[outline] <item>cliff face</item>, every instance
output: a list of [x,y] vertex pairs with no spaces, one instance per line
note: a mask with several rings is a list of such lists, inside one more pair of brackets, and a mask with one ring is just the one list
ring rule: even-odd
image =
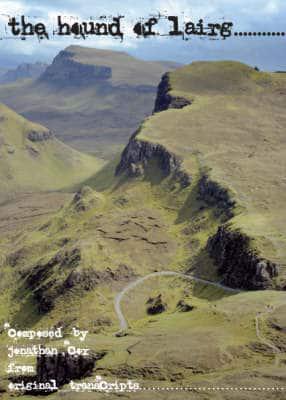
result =
[[0,83],[6,84],[7,83],[11,83],[20,79],[25,79],[29,78],[36,79],[42,74],[43,74],[46,69],[49,65],[42,63],[37,63],[33,64],[25,63],[24,64],[20,64],[16,69],[13,69],[9,70],[1,76],[0,77]]
[[218,183],[211,180],[205,174],[199,181],[198,189],[199,199],[207,203],[209,206],[216,207],[224,213],[227,220],[233,217],[233,210],[235,206],[235,200],[231,199],[229,194],[227,190],[219,185]]
[[55,137],[52,131],[45,131],[41,132],[32,130],[28,133],[27,138],[32,142],[42,142],[47,141],[54,138]]
[[68,383],[72,380],[91,376],[93,371],[96,366],[96,362],[105,356],[105,352],[93,354],[83,356],[83,355],[75,356],[60,352],[56,355],[50,356],[44,355],[37,357],[37,371],[36,380],[43,383],[48,382],[51,380],[55,380],[58,388]]
[[274,287],[273,278],[278,277],[278,266],[271,262],[260,257],[255,251],[251,249],[250,242],[250,238],[238,231],[230,231],[226,226],[221,226],[215,235],[209,239],[207,247],[209,253],[218,267],[218,272],[222,275],[224,284],[235,288],[241,288],[251,290],[269,289]]
[[[116,170],[116,175],[126,172],[131,177],[136,177],[144,175],[144,171],[149,161],[155,158],[159,163],[160,168],[166,176],[172,175],[180,184],[182,188],[189,187],[192,177],[181,168],[181,160],[174,154],[169,151],[162,145],[140,140],[136,138],[140,131],[136,131],[132,136],[128,144],[122,153],[121,160]],[[179,97],[174,97],[169,94],[170,87],[169,74],[164,74],[158,87],[155,105],[154,112],[160,112],[171,108],[175,108],[179,109],[191,104],[189,100]]]
[[112,69],[106,66],[83,64],[76,61],[72,58],[73,54],[67,51],[61,51],[55,58],[53,62],[40,77],[40,81],[57,84],[62,86],[66,85],[73,86],[77,86],[88,85],[105,81],[107,81],[111,78],[112,74]]
[[[251,240],[246,234],[233,230],[223,225],[234,217],[236,204],[229,190],[204,174],[199,180],[197,186],[197,198],[208,206],[214,208],[214,214],[217,219],[218,230],[216,234],[209,238],[206,248],[225,284],[231,287],[254,290],[276,288],[275,279],[278,275],[278,265],[260,256],[251,246]],[[159,166],[166,176],[171,174],[180,181],[182,188],[191,185],[191,176],[182,169],[182,161],[177,155],[170,152],[162,145],[148,141],[140,140],[139,130],[131,138],[122,155],[121,160],[116,170],[116,174],[126,173],[131,177],[143,176],[145,169],[151,159],[156,158],[159,162]],[[188,100],[170,95],[171,89],[169,75],[164,74],[158,88],[154,112],[160,112],[172,108],[182,108],[192,103]]]
[[181,169],[181,160],[172,153],[167,150],[164,146],[145,141],[143,141],[136,139],[138,132],[136,132],[131,138],[128,144],[122,153],[121,160],[116,169],[116,175],[126,172],[131,177],[136,177],[144,175],[144,171],[149,161],[155,158],[159,163],[160,168],[166,176],[173,175],[180,183],[182,188],[190,185],[191,181],[191,177]]
[[154,113],[163,111],[169,109],[180,109],[191,104],[191,101],[188,100],[182,97],[176,96],[171,96],[169,92],[170,92],[171,88],[169,78],[169,74],[167,73],[165,74],[164,74],[158,87],[157,95],[155,103],[154,112]]

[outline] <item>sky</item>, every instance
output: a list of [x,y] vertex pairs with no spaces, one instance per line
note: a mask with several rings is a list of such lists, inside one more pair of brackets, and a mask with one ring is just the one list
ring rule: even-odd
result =
[[[178,15],[180,23],[187,21],[197,22],[201,18],[207,23],[221,23],[226,20],[234,23],[234,31],[249,31],[253,32],[264,31],[278,32],[286,31],[286,27],[284,23],[286,19],[286,0],[143,0],[139,3],[133,0],[118,1],[112,0],[43,0],[0,0],[0,34],[3,38],[0,42],[0,67],[8,68],[14,67],[23,62],[34,62],[38,61],[50,63],[59,51],[72,44],[123,51],[142,59],[151,60],[168,60],[180,63],[189,63],[200,60],[234,60],[241,61],[264,70],[286,70],[286,37],[255,38],[251,37],[244,38],[234,37],[216,40],[193,38],[187,41],[169,36],[158,36],[146,39],[136,37],[132,30],[133,25],[142,17],[147,19],[152,15],[160,13],[166,15]],[[95,19],[102,15],[124,15],[124,30],[126,34],[123,41],[109,37],[102,38],[96,37],[81,39],[53,36],[48,40],[39,40],[35,38],[30,38],[24,41],[19,39],[7,37],[5,30],[10,15],[18,17],[21,15],[38,17],[30,21],[43,22],[52,30],[58,15],[75,17],[80,21],[85,21],[91,16]]]

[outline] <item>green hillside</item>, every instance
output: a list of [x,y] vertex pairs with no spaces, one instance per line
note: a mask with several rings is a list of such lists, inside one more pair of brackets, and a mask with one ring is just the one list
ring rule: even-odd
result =
[[209,180],[217,183],[228,191],[229,195],[236,203],[234,215],[230,222],[233,228],[240,228],[250,236],[256,239],[256,244],[264,256],[280,264],[284,271],[286,242],[285,229],[286,216],[283,205],[286,201],[285,178],[286,161],[285,130],[286,121],[284,114],[286,87],[286,78],[281,74],[270,74],[256,71],[248,66],[233,62],[197,62],[169,74],[170,96],[187,98],[192,104],[180,110],[172,109],[157,114],[146,120],[140,129],[137,139],[161,144],[182,159],[182,166],[191,176],[194,172],[194,162],[198,162],[202,174],[208,175]]
[[[28,234],[12,233],[9,241],[3,237],[0,243],[2,254],[6,254],[6,261],[2,266],[1,303],[6,305],[0,309],[1,320],[19,326],[38,329],[50,326],[63,326],[67,333],[74,325],[90,331],[85,345],[96,352],[106,352],[105,357],[97,363],[92,376],[83,378],[83,382],[94,380],[96,375],[103,375],[107,381],[132,379],[144,387],[255,387],[281,387],[281,380],[285,379],[285,339],[283,314],[285,310],[285,292],[271,290],[233,293],[208,285],[167,276],[151,277],[140,284],[123,297],[121,306],[129,325],[127,336],[115,337],[120,328],[113,300],[130,282],[158,271],[188,271],[197,266],[195,233],[212,226],[208,210],[200,210],[202,203],[195,203],[192,219],[178,222],[189,191],[173,192],[170,178],[164,178],[154,163],[151,176],[135,181],[114,176],[114,165],[107,166],[88,182],[99,191],[84,186],[62,209],[39,224]],[[147,302],[160,294],[166,306],[166,311],[156,315],[147,315]],[[206,257],[200,262],[198,274],[217,281],[215,270],[210,274],[211,261]],[[74,396],[67,385],[61,389],[68,391],[51,395],[52,400],[63,396],[71,400]],[[3,333],[0,344],[1,358],[5,360],[7,339]],[[7,386],[6,362],[1,365],[2,388]],[[281,349],[277,355],[263,342],[264,338]],[[179,301],[194,307],[190,312],[182,312],[178,305]],[[238,392],[236,399],[253,399],[251,392]],[[155,394],[159,398],[174,399],[174,394],[163,391]],[[139,399],[154,399],[154,393],[136,393]],[[95,393],[77,393],[79,399],[92,399]],[[256,333],[255,317],[259,319],[262,340]],[[266,391],[258,394],[263,400],[275,395]],[[215,393],[218,399],[229,399],[227,392]],[[206,390],[205,399],[213,399],[214,393]],[[133,400],[135,393],[124,393],[124,398]],[[82,343],[67,336],[71,343],[82,347]],[[186,393],[175,393],[176,398],[183,399]],[[116,399],[119,395],[111,393],[108,398]],[[96,393],[97,398],[106,398],[104,394]],[[3,399],[9,398],[9,394],[4,392]],[[199,393],[194,393],[195,398],[200,398]],[[15,237],[20,238],[15,246]]]
[[2,200],[17,192],[30,191],[42,191],[63,189],[73,184],[78,183],[95,173],[102,164],[94,158],[90,156],[82,154],[62,143],[53,136],[49,130],[37,124],[31,122],[20,116],[10,109],[3,105],[0,105],[0,191]]
[[[141,384],[142,391],[138,393],[76,393],[80,400],[97,398],[154,399],[253,400],[284,399],[286,339],[285,334],[285,275],[283,271],[285,234],[283,227],[285,152],[283,108],[286,82],[281,75],[260,73],[238,62],[194,63],[164,77],[159,87],[155,114],[144,121],[121,154],[82,183],[71,185],[70,190],[77,191],[71,199],[57,211],[45,216],[26,231],[23,225],[0,237],[1,272],[0,293],[0,324],[8,321],[11,325],[36,329],[62,326],[67,333],[74,326],[90,331],[85,345],[95,352],[103,354],[89,377],[85,376],[79,382],[94,381],[99,374],[109,381],[131,379]],[[5,390],[9,376],[5,370],[7,362],[0,365],[0,381],[4,400],[11,395]],[[75,395],[67,385],[48,397],[73,399]],[[7,338],[4,332],[0,336],[0,354],[3,361],[7,352]],[[81,347],[82,343],[68,335],[69,341]]]

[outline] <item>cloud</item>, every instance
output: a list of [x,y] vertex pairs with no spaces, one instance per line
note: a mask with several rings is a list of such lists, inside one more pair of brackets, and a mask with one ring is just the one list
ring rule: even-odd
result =
[[[105,1],[101,0],[85,0],[84,3],[76,0],[17,0],[2,0],[1,4],[0,29],[3,35],[3,26],[7,21],[7,17],[2,14],[17,15],[35,15],[44,19],[48,26],[52,26],[56,21],[57,15],[71,15],[83,20],[91,16],[97,17],[103,14],[108,15],[125,14],[124,25],[126,36],[123,42],[109,38],[99,38],[76,41],[76,43],[85,46],[127,50],[132,54],[145,59],[168,59],[180,62],[190,62],[196,59],[223,59],[228,58],[237,59],[269,69],[286,69],[285,38],[253,39],[231,39],[223,41],[214,41],[195,39],[185,42],[180,39],[163,38],[149,39],[137,39],[133,34],[133,26],[137,19],[158,12],[177,15],[181,18],[197,20],[201,17],[208,21],[218,22],[223,18],[234,22],[236,29],[256,31],[265,30],[273,31],[285,29],[284,24],[286,13],[286,0],[144,0],[139,3],[132,0],[121,2],[114,0]],[[33,61],[38,60],[49,61],[63,48],[75,43],[76,39],[52,37],[49,41],[40,42],[34,38],[25,41],[11,40],[0,40],[1,59],[0,63],[13,64],[29,60]]]

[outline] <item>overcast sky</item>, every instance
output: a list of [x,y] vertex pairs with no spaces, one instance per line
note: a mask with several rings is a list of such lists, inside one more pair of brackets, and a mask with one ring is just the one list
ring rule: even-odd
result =
[[7,15],[14,16],[24,15],[29,16],[37,16],[37,21],[45,21],[50,28],[56,21],[57,15],[68,15],[77,17],[81,20],[87,20],[91,15],[95,19],[101,15],[124,15],[127,34],[123,42],[110,38],[89,38],[85,40],[66,37],[62,40],[55,36],[47,40],[40,41],[31,38],[25,41],[5,38],[0,41],[0,67],[12,67],[22,62],[31,62],[40,61],[51,62],[54,56],[62,49],[72,44],[126,51],[135,56],[145,59],[170,60],[185,63],[189,63],[196,60],[232,59],[242,61],[266,70],[286,70],[286,37],[262,38],[232,38],[224,40],[209,40],[195,39],[184,41],[180,38],[160,37],[149,39],[136,38],[131,31],[131,26],[141,17],[147,17],[151,14],[159,13],[179,16],[181,20],[185,19],[197,22],[199,18],[203,18],[206,22],[215,22],[230,21],[234,23],[234,30],[251,31],[281,31],[286,30],[285,22],[286,18],[286,0],[141,0],[140,5],[134,0],[117,1],[113,0],[14,0],[0,0],[0,35],[5,37],[5,26],[8,21]]

